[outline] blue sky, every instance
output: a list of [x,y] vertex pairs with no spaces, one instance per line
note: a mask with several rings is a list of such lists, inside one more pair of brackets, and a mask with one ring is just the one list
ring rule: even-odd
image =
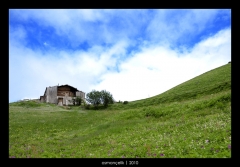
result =
[[201,74],[207,71],[225,64],[231,61],[231,9],[132,9],[52,9],[9,9],[9,103],[26,98],[39,98],[44,92],[46,87],[51,86],[68,84],[86,93],[92,90],[107,90],[112,94],[115,100],[128,101],[143,99],[160,94],[177,85]]

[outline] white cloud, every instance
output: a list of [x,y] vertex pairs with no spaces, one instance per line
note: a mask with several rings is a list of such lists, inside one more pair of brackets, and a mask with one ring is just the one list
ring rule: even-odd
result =
[[[11,16],[21,22],[26,22],[33,19],[41,28],[50,27],[54,29],[53,33],[57,33],[61,37],[75,47],[86,40],[91,47],[86,50],[65,50],[53,47],[54,42],[43,38],[44,34],[37,33],[35,39],[46,48],[51,48],[43,52],[40,48],[34,50],[26,46],[26,38],[28,38],[28,31],[36,31],[28,27],[10,25],[9,56],[9,93],[10,100],[18,100],[24,97],[38,97],[43,94],[47,86],[53,86],[59,84],[69,84],[87,93],[94,89],[100,90],[105,89],[111,92],[116,100],[126,100],[130,101],[145,98],[159,94],[183,82],[209,70],[215,68],[228,62],[231,58],[231,29],[226,29],[221,31],[215,35],[210,37],[206,36],[204,40],[194,45],[193,49],[180,46],[174,50],[169,47],[170,44],[181,38],[191,38],[191,34],[200,33],[215,16],[219,12],[216,10],[212,10],[201,12],[198,10],[192,10],[188,12],[183,12],[178,15],[173,11],[169,13],[164,10],[147,11],[143,10],[68,10],[61,9],[57,10],[50,10],[46,9],[38,10],[14,10],[14,12],[10,12]],[[129,53],[128,47],[136,47]],[[106,43],[108,45],[103,47],[102,43]]]
[[120,65],[121,73],[108,73],[102,76],[103,81],[95,86],[98,90],[107,89],[112,93],[116,100],[126,100],[131,101],[141,99],[160,94],[177,85],[182,83],[207,71],[227,63],[231,58],[231,30],[227,29],[219,32],[216,35],[198,43],[191,51],[182,54],[175,50],[171,50],[167,47],[153,46],[150,48],[145,48],[139,53],[137,53],[131,58]]
[[[70,53],[64,51],[43,55],[39,52],[33,51],[27,48],[21,48],[10,45],[10,98],[14,100],[16,91],[18,95],[15,100],[21,99],[23,97],[37,97],[43,94],[46,86],[53,86],[58,84],[68,84],[89,93],[92,89],[100,90],[104,89],[111,92],[116,100],[126,100],[131,101],[145,98],[159,94],[175,86],[200,74],[224,64],[230,60],[231,56],[231,29],[219,31],[216,35],[198,43],[192,50],[184,53],[180,53],[176,50],[172,50],[165,46],[158,46],[144,47],[137,53],[135,53],[125,61],[120,61],[120,55],[125,53],[128,43],[123,41],[107,49],[98,46],[94,47],[88,52],[82,52],[78,51]],[[118,64],[119,68],[119,72],[113,71],[108,71],[107,68],[112,68]]]
[[[28,48],[22,46],[18,47],[10,42],[10,98],[15,100],[22,99],[23,96],[32,97],[43,95],[46,87],[51,86],[57,85],[59,83],[60,85],[64,84],[68,84],[73,86],[85,92],[89,92],[93,86],[90,85],[94,85],[101,80],[100,76],[105,73],[107,73],[108,69],[113,69],[115,66],[120,55],[125,53],[125,49],[124,49],[127,45],[127,41],[121,41],[109,48],[105,48],[98,46],[96,46],[90,49],[89,52],[78,51],[70,52],[63,51],[51,52],[44,54],[39,51],[35,51]],[[17,94],[14,92],[18,92]]]
[[[53,9],[36,9],[38,10],[30,9],[12,9],[10,13],[19,21],[26,22],[30,20],[35,22],[39,26],[42,28],[46,28],[51,27],[58,36],[66,38],[73,48],[78,46],[83,42],[87,41],[89,45],[98,45],[104,42],[108,44],[113,44],[118,43],[119,40],[126,40],[131,37],[133,38],[137,35],[141,34],[143,30],[141,28],[143,23],[147,23],[149,20],[147,13],[147,10],[129,10],[125,9],[113,10],[106,9],[102,10],[96,9]],[[39,33],[39,40],[43,34]],[[27,28],[30,29],[30,27]]]

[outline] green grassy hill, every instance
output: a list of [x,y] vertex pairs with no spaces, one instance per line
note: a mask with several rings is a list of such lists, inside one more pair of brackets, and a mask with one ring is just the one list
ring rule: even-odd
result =
[[68,109],[50,104],[33,102],[18,102],[9,104],[9,157],[29,157],[33,158],[38,157],[42,158],[47,157],[98,158],[202,158],[214,158],[231,157],[231,65],[230,63],[205,73],[181,84],[157,96],[146,99],[130,102],[128,104],[116,103],[103,110],[86,110],[76,106],[72,106]]

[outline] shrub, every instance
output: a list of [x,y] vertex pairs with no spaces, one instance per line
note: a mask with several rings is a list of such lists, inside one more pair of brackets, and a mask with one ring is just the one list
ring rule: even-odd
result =
[[90,109],[90,104],[86,104],[88,105],[85,105],[85,109]]
[[123,104],[128,104],[128,101],[124,101]]
[[80,97],[76,97],[75,101],[76,105],[80,106],[83,101],[84,100]]

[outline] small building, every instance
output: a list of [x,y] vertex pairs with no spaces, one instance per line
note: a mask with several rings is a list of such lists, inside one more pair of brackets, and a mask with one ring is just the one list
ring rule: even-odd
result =
[[45,102],[45,96],[40,96],[40,100],[39,98],[40,102]]
[[40,96],[40,102],[43,102],[57,104],[62,106],[63,105],[72,105],[72,101],[71,100],[77,97],[79,97],[85,100],[85,93],[81,91],[80,91],[76,88],[73,87],[69,85],[62,85],[60,86],[52,86],[46,87],[45,91],[43,96]]

